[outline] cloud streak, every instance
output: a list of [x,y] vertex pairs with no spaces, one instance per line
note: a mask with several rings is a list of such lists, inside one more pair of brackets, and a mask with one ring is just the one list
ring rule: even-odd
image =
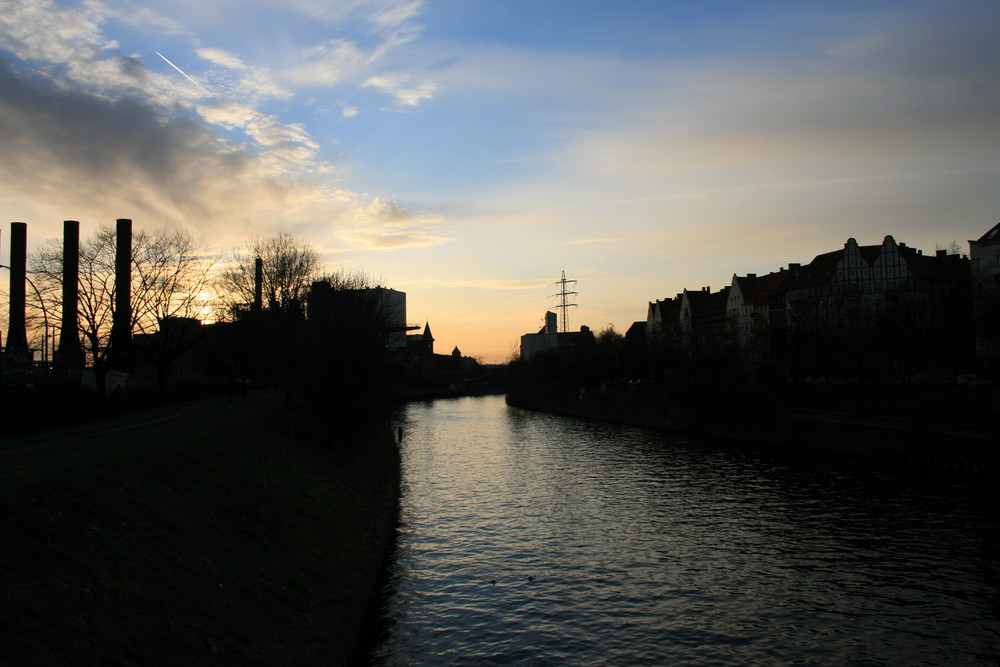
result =
[[204,93],[208,94],[208,91],[199,83],[193,79],[182,70],[178,67],[172,62],[160,53],[159,51],[154,52],[169,65],[178,72],[186,79],[203,91]]

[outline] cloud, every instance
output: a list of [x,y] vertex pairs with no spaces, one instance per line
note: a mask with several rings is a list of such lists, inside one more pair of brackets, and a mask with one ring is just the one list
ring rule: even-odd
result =
[[[336,35],[320,43],[300,49],[290,56],[282,56],[284,63],[274,77],[290,86],[309,87],[326,87],[343,84],[362,85],[367,78],[387,76],[378,72],[381,62],[393,51],[417,38],[423,29],[415,20],[423,11],[424,0],[350,0],[334,3],[323,0],[293,0],[287,4],[287,8],[324,23]],[[412,105],[430,95],[429,83],[399,90],[395,87],[382,91],[397,96],[403,104]]]
[[62,8],[52,0],[8,0],[0,14],[0,47],[18,54],[23,58],[45,62],[72,62],[82,59],[91,59],[94,49],[114,48],[114,43],[103,39],[100,29],[104,16],[98,3],[90,3],[78,8]]
[[432,99],[433,93],[437,91],[439,87],[436,83],[428,81],[414,84],[410,76],[398,73],[384,74],[371,76],[362,83],[361,87],[372,87],[395,98],[398,103],[407,106],[416,106],[424,99]]
[[210,91],[211,101],[221,101],[225,103],[231,100],[247,100],[255,103],[272,98],[286,100],[293,97],[293,93],[279,84],[269,68],[249,65],[236,55],[220,48],[196,48],[195,53],[211,65],[200,74]]
[[369,60],[370,56],[364,53],[355,42],[339,38],[335,38],[318,45],[298,51],[294,57],[294,61],[278,75],[289,84],[303,87],[318,86],[332,86],[356,75]]
[[308,146],[296,148],[302,136],[278,124],[268,128],[265,118],[256,132],[270,151],[253,152],[242,146],[227,144],[199,123],[193,114],[165,116],[159,109],[133,99],[113,100],[68,88],[39,75],[16,75],[5,60],[0,62],[0,150],[6,157],[0,164],[0,193],[14,201],[42,202],[70,218],[109,220],[119,217],[134,217],[141,226],[188,226],[206,238],[218,240],[253,229],[265,231],[290,220],[322,219],[328,224],[351,214],[353,195],[340,190],[326,189],[305,180],[291,178],[275,164],[289,159],[297,151],[308,153]]
[[[286,8],[330,20],[340,17],[367,26],[363,41],[334,37],[314,46],[292,50],[289,59],[278,58],[275,70],[252,63],[252,55],[202,43],[201,38],[147,6],[148,27],[188,41],[198,59],[175,55],[183,73],[154,57],[149,66],[136,56],[125,54],[101,32],[115,21],[131,25],[127,4],[92,0],[70,9],[49,0],[13,0],[0,16],[0,47],[15,56],[0,63],[0,201],[0,210],[11,219],[72,218],[98,223],[129,216],[141,227],[181,226],[193,230],[205,243],[227,247],[254,233],[267,234],[279,229],[306,233],[317,246],[332,251],[427,247],[452,240],[441,231],[442,216],[413,210],[382,198],[359,194],[330,183],[340,170],[319,156],[320,146],[302,122],[289,122],[263,105],[270,99],[288,100],[301,88],[370,81],[369,85],[409,107],[431,96],[433,83],[414,84],[405,75],[372,75],[388,48],[410,40],[420,32],[413,20],[422,9],[422,2],[351,2],[343,4],[290,0]],[[197,24],[225,14],[225,4],[204,7],[182,0],[176,9]],[[360,113],[357,105],[338,102],[346,119]]]
[[0,16],[0,48],[9,51],[25,69],[52,80],[65,87],[87,89],[91,94],[113,99],[128,96],[144,97],[156,104],[170,104],[200,98],[206,91],[197,88],[171,68],[169,75],[149,71],[136,56],[122,53],[115,41],[103,37],[102,26],[116,14],[100,2],[88,2],[76,7],[63,7],[49,0],[13,0]]
[[198,48],[195,52],[202,58],[217,65],[233,70],[245,70],[249,68],[238,56],[218,48]]
[[435,229],[446,221],[440,215],[413,211],[395,202],[377,197],[367,206],[354,209],[355,227],[339,232],[339,236],[353,246],[372,249],[395,249],[407,247],[430,247],[453,240]]

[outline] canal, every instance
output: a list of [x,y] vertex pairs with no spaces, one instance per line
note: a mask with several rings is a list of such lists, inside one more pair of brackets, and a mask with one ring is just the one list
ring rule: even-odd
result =
[[398,540],[382,615],[384,634],[371,659],[377,665],[617,665],[811,663],[826,664],[995,664],[1000,661],[1000,498],[993,479],[823,455],[798,455],[728,442],[564,418],[507,407],[501,395],[410,404],[402,415],[403,489]]

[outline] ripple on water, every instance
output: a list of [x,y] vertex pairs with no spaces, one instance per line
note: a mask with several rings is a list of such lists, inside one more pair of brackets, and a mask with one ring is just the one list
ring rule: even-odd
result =
[[409,405],[403,444],[404,487],[398,543],[385,611],[386,636],[374,657],[382,665],[447,664],[589,665],[742,664],[804,661],[825,664],[871,662],[896,664],[989,663],[1000,661],[1000,565],[1000,527],[993,511],[997,493],[973,478],[894,470],[886,466],[816,457],[803,461],[754,449],[628,428],[586,423],[506,408],[501,397],[488,397]]

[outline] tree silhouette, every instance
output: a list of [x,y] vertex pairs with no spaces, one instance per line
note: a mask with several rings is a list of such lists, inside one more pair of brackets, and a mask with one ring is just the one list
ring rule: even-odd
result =
[[[132,298],[131,331],[151,334],[158,331],[161,322],[168,319],[196,315],[202,308],[202,294],[211,264],[189,234],[182,232],[138,232],[132,234]],[[93,369],[97,391],[105,394],[107,373],[124,350],[112,344],[111,335],[115,304],[115,228],[104,224],[80,244],[78,326],[87,360]],[[34,307],[47,310],[49,319],[61,326],[62,274],[62,240],[49,238],[29,258],[30,277],[38,287]],[[157,340],[157,347],[137,347],[138,351],[148,354],[165,374],[167,366],[181,351],[177,342],[164,335]]]
[[281,232],[275,236],[266,238],[256,237],[234,252],[227,266],[223,271],[216,287],[220,300],[219,317],[231,319],[255,299],[255,260],[262,259],[262,292],[265,309],[273,304],[285,308],[301,300],[320,267],[318,254],[308,243],[297,239],[287,232]]

